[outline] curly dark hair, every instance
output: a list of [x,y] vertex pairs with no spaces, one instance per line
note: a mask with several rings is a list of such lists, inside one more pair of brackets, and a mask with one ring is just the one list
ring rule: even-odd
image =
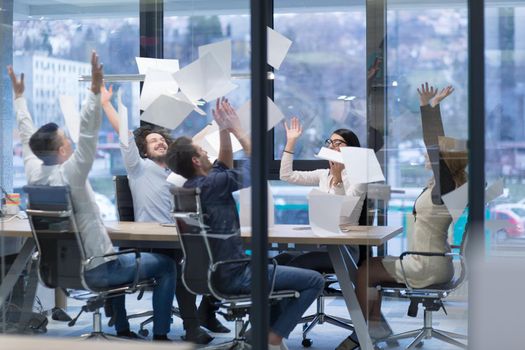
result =
[[140,156],[143,158],[147,158],[147,145],[146,138],[149,134],[156,133],[161,135],[165,139],[168,146],[169,147],[173,141],[171,136],[169,130],[158,126],[150,125],[145,125],[136,129],[133,133],[134,133],[135,141],[139,151]]
[[192,179],[195,175],[195,170],[193,166],[192,157],[198,157],[199,155],[190,138],[182,136],[174,140],[172,144],[169,146],[166,157],[166,163],[169,168],[174,172],[186,178],[187,179]]

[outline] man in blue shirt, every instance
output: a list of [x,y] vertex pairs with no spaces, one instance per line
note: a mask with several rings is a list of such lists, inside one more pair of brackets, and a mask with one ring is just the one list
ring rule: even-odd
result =
[[[166,163],[172,171],[188,179],[183,186],[187,188],[199,187],[201,191],[200,197],[206,224],[214,235],[224,235],[225,239],[216,239],[210,240],[211,249],[216,261],[246,258],[241,242],[239,218],[232,193],[250,184],[250,166],[247,160],[240,169],[233,169],[233,159],[230,132],[240,141],[246,155],[251,156],[251,144],[249,136],[242,130],[239,118],[227,100],[217,101],[213,116],[220,128],[220,146],[218,160],[213,165],[209,160],[206,151],[186,137],[180,137],[173,142],[168,149]],[[297,290],[300,294],[299,298],[282,302],[278,312],[272,316],[271,330],[269,334],[269,350],[288,349],[282,339],[288,337],[304,312],[320,293],[324,285],[324,279],[319,273],[311,270],[282,266],[276,268],[275,290]],[[229,264],[218,271],[219,288],[226,293],[249,293],[251,286],[251,269],[245,264]],[[273,266],[269,266],[269,273],[272,274]]]

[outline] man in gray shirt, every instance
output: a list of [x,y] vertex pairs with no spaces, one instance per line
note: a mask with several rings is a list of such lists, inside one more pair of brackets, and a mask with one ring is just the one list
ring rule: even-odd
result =
[[[94,51],[91,58],[92,70],[92,80],[91,89],[80,114],[80,134],[77,146],[74,151],[70,140],[56,124],[50,122],[36,130],[24,97],[24,74],[18,80],[11,66],[8,70],[15,95],[14,103],[18,129],[23,149],[23,154],[26,177],[29,184],[56,186],[69,186],[71,193],[75,216],[87,257],[99,257],[92,260],[86,267],[85,278],[88,285],[97,288],[125,284],[133,281],[135,274],[135,254],[131,253],[110,257],[102,257],[115,251],[101,218],[99,209],[96,203],[93,191],[88,180],[88,174],[92,167],[95,157],[99,131],[101,123],[100,98],[100,89],[103,79],[102,65],[98,64],[98,57]],[[171,310],[164,306],[172,304],[174,296],[176,277],[172,260],[160,254],[142,253],[139,278],[143,280],[153,278],[157,281],[153,293],[153,309],[154,315],[153,340],[166,340],[170,329]],[[115,327],[119,336],[131,336],[124,306],[124,295],[111,298],[112,305],[116,315]]]
[[[144,126],[135,130],[134,134],[129,135],[128,145],[120,142],[121,151],[124,162],[133,199],[135,221],[143,222],[174,223],[171,213],[173,208],[173,198],[169,190],[172,185],[166,179],[171,172],[165,162],[165,156],[169,145],[172,141],[168,131],[158,127]],[[176,261],[179,279],[177,284],[176,297],[186,333],[184,339],[200,344],[207,344],[214,339],[199,326],[201,325],[214,332],[226,333],[230,330],[222,325],[215,315],[216,308],[209,297],[203,297],[198,312],[195,305],[196,296],[186,290],[180,279],[181,274],[179,262],[182,258],[182,249],[173,250],[169,249],[162,250],[156,249],[155,252],[169,255]],[[111,104],[112,86],[108,89],[102,88],[102,94],[101,103],[110,123],[116,132],[119,132],[119,117],[117,112]]]

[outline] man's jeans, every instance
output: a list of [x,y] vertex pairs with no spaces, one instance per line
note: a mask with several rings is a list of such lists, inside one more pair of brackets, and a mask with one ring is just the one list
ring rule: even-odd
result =
[[[303,314],[321,292],[324,287],[324,279],[321,274],[315,271],[306,269],[284,266],[276,266],[275,286],[273,290],[295,290],[300,293],[300,297],[296,299],[292,298],[288,298],[281,301],[271,309],[271,330],[280,336],[287,338],[291,332],[295,327]],[[242,274],[233,278],[229,281],[227,286],[221,286],[220,290],[225,292],[234,294],[238,293],[247,294],[251,293],[251,270],[247,267]],[[269,279],[271,277],[274,267],[273,265],[268,265]]]
[[[155,279],[156,283],[153,290],[153,296],[152,300],[153,308],[153,335],[165,335],[169,333],[171,320],[171,307],[173,302],[176,284],[176,271],[173,260],[163,254],[141,253],[139,280]],[[132,282],[135,274],[135,254],[131,253],[118,256],[117,259],[100,265],[93,269],[86,271],[85,276],[87,284],[95,288],[101,288],[115,286]],[[110,299],[115,317],[115,328],[117,332],[129,330],[129,324],[126,313],[125,306],[125,297],[122,295]]]

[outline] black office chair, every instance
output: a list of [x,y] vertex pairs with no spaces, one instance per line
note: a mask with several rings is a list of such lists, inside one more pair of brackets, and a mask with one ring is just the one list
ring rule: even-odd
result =
[[400,256],[401,264],[404,257],[411,255],[430,256],[451,257],[458,257],[460,262],[460,270],[450,282],[446,283],[433,285],[423,288],[411,288],[405,276],[405,284],[391,283],[385,283],[376,287],[385,295],[410,299],[410,304],[408,310],[408,316],[417,317],[419,303],[424,307],[424,323],[422,328],[390,336],[376,342],[389,342],[409,338],[416,338],[407,346],[406,350],[411,350],[422,345],[423,339],[435,338],[450,344],[466,349],[467,345],[455,339],[467,339],[467,336],[433,328],[432,313],[443,309],[446,315],[446,310],[443,301],[453,291],[461,287],[467,278],[467,271],[465,263],[465,253],[469,238],[468,227],[465,227],[460,247],[452,247],[459,249],[459,253],[441,253],[409,251],[403,252]]
[[[129,181],[127,175],[116,175],[114,178],[116,205],[119,218],[119,221],[135,221],[133,199],[132,193],[129,185]],[[131,319],[147,317],[147,319],[141,322],[139,328],[138,333],[142,336],[147,337],[150,331],[144,327],[153,322],[153,310],[148,311],[142,312],[136,314],[128,315],[127,318]],[[113,326],[114,320],[111,310],[108,304],[106,304],[106,316],[111,316],[110,320],[108,323],[109,326]],[[172,306],[172,315],[180,318],[180,313],[179,308]],[[137,297],[138,301],[142,298],[144,290],[142,290]],[[154,249],[149,249],[148,252],[154,252]]]
[[[139,281],[140,253],[136,250],[124,250],[99,257],[87,256],[77,225],[70,193],[69,186],[25,186],[24,190],[28,195],[28,203],[27,212],[32,231],[37,247],[38,269],[39,279],[46,287],[63,289],[68,296],[85,302],[77,316],[67,324],[72,327],[83,312],[93,312],[93,329],[91,333],[82,337],[88,339],[109,339],[114,337],[102,332],[100,309],[108,298],[135,292],[145,287],[153,285],[154,280]],[[88,285],[84,277],[85,269],[93,259],[111,257],[133,252],[136,257],[136,272],[134,280],[127,284],[103,288],[95,288]]]
[[[186,189],[181,187],[172,189],[175,201],[174,215],[184,255],[182,270],[182,280],[186,288],[191,292],[197,295],[210,295],[219,300],[218,305],[226,310],[222,314],[227,320],[235,322],[235,336],[232,341],[212,347],[214,349],[238,349],[249,348],[246,343],[245,334],[249,321],[244,321],[244,317],[248,314],[251,307],[251,294],[233,295],[227,294],[220,290],[215,283],[216,273],[219,267],[229,264],[249,264],[251,258],[222,261],[216,261],[211,250],[210,241],[214,239],[224,239],[224,236],[218,237],[213,237],[213,233],[209,231],[204,223],[200,200],[200,188]],[[274,276],[270,288],[269,298],[272,303],[286,298],[299,298],[299,292],[291,290],[274,291]],[[273,261],[274,267],[277,262]]]
[[[342,296],[342,291],[338,288],[333,287],[338,281],[336,276],[330,259],[327,252],[311,252],[300,255],[301,261],[293,260],[296,265],[311,268],[323,274],[325,281],[325,286],[321,295],[319,295],[316,301],[316,313],[302,317],[299,323],[304,323],[303,328],[303,336],[302,345],[309,348],[313,343],[312,339],[308,338],[308,334],[315,326],[320,325],[326,322],[335,326],[352,331],[354,329],[352,321],[348,319],[325,313],[325,297],[337,297]],[[359,219],[358,221],[359,225],[368,225],[369,222],[373,221],[373,217],[370,217],[368,209],[368,199],[365,197]],[[367,246],[359,246],[359,258],[358,265],[370,255],[370,251]],[[309,265],[312,261],[316,261],[315,267]]]

